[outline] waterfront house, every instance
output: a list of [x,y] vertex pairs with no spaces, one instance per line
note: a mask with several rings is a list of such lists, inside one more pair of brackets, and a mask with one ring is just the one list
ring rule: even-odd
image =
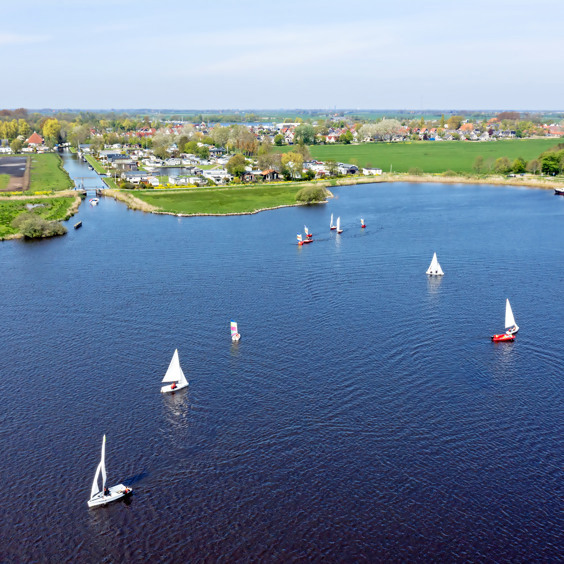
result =
[[31,147],[35,147],[40,146],[44,144],[44,140],[43,137],[36,132],[34,131],[32,135],[26,140],[26,143]]
[[142,182],[147,183],[151,175],[145,171],[127,171],[122,173],[120,177],[127,182],[138,185]]
[[382,175],[382,169],[366,167],[362,169],[362,174],[367,176],[371,176]]

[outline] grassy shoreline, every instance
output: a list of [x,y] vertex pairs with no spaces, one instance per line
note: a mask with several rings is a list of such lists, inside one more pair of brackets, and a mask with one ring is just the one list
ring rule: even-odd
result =
[[[173,215],[184,217],[245,215],[286,207],[309,205],[295,201],[295,195],[299,189],[308,186],[323,186],[329,190],[335,186],[340,186],[402,182],[457,184],[479,184],[524,187],[543,189],[553,189],[557,187],[564,187],[564,183],[547,178],[488,176],[470,176],[414,175],[400,174],[387,174],[376,177],[349,177],[287,184],[281,199],[272,201],[267,205],[261,205],[261,198],[252,199],[253,191],[271,191],[277,184],[268,184],[248,185],[244,187],[236,187],[204,189],[171,189],[166,191],[144,190],[135,191],[105,190],[104,194],[125,203],[129,208],[150,213]],[[242,191],[246,192],[248,209],[241,209],[241,196],[246,194]],[[219,192],[224,196],[222,202],[217,203]]]

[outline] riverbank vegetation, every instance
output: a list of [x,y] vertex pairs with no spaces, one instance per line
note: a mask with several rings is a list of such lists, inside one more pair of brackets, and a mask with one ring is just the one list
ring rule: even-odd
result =
[[62,230],[54,224],[69,218],[77,211],[80,199],[77,195],[66,195],[61,197],[22,197],[0,198],[0,239],[19,237],[23,236],[34,237],[42,237],[62,234]]

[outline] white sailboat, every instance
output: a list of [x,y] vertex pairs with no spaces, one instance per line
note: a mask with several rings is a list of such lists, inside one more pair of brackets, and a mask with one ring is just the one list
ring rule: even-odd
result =
[[363,218],[360,219],[361,224],[361,228],[365,228],[366,226]]
[[175,392],[188,386],[188,382],[181,368],[179,361],[178,351],[176,348],[167,371],[161,383],[171,383],[168,385],[161,387],[161,393]]
[[510,303],[508,299],[506,299],[505,325],[506,330],[507,334],[514,335],[519,331],[519,328],[515,321],[515,320]]
[[[106,437],[104,434],[102,444],[101,459],[96,471],[91,491],[91,496],[87,503],[89,507],[97,507],[118,500],[131,493],[132,489],[120,484],[107,488],[106,483],[105,452]],[[99,490],[98,479],[101,473],[102,477],[102,488]]]
[[338,234],[342,233],[343,230],[341,229],[340,224],[340,217],[337,218],[336,230]]
[[330,230],[335,230],[336,228],[336,227],[333,223],[333,214],[331,214],[330,225]]
[[312,236],[312,234],[310,234],[308,229],[307,226],[304,225],[304,230],[306,238],[311,238]]
[[436,251],[433,255],[433,257],[430,265],[426,272],[426,274],[431,275],[441,276],[445,274],[444,273],[437,259]]
[[241,336],[238,332],[237,322],[236,322],[232,320],[231,323],[231,334],[232,342],[237,342],[239,341]]

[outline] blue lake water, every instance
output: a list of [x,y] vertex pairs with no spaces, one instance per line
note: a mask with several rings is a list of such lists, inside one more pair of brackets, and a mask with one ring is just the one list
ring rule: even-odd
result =
[[[0,244],[1,283],[0,288],[0,440],[3,493],[0,508],[0,561],[264,561],[555,561],[562,558],[564,430],[563,353],[564,313],[560,292],[564,284],[564,200],[547,191],[502,187],[395,183],[336,188],[328,205],[281,209],[250,216],[183,218],[142,214],[104,197],[96,208],[83,203],[66,236],[38,242],[11,241]],[[90,511],[86,504],[106,432],[108,484],[122,482],[135,488],[131,500]],[[159,393],[160,382],[177,347],[189,389],[168,397]],[[490,335],[503,330],[505,299],[509,297],[520,331],[514,343],[492,344]],[[65,163],[74,177],[92,176],[91,186],[101,185],[93,172],[68,154]],[[432,281],[424,274],[435,250],[446,276]],[[299,249],[294,238],[306,223],[316,242]],[[242,340],[234,346],[229,337],[229,320],[238,320]],[[328,231],[330,214],[341,217],[343,235]]]

